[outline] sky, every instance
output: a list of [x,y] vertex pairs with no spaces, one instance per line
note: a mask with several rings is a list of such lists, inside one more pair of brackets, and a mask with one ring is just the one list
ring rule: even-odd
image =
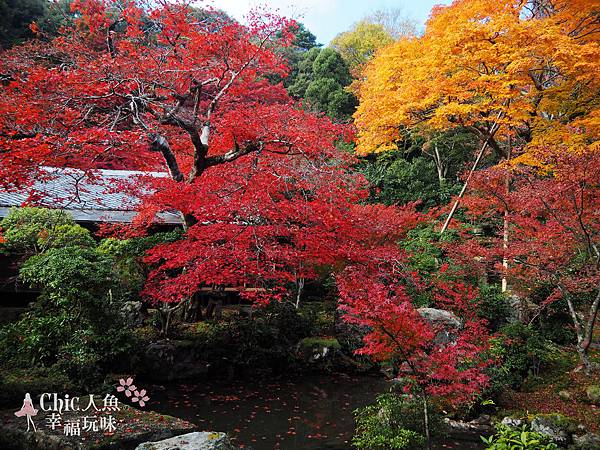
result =
[[406,17],[414,19],[422,29],[431,9],[435,4],[448,4],[451,0],[294,0],[206,0],[200,3],[208,4],[223,10],[238,20],[242,21],[246,13],[253,8],[267,6],[269,10],[302,22],[311,32],[317,36],[318,42],[327,45],[334,36],[351,28],[352,24],[371,12],[378,9],[393,7],[402,9]]

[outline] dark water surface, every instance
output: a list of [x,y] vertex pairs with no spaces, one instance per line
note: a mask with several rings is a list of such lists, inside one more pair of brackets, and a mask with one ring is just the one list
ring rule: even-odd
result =
[[[353,410],[373,402],[377,394],[387,391],[388,385],[381,377],[368,376],[354,377],[334,374],[326,376],[307,376],[273,380],[269,378],[226,383],[210,382],[193,385],[188,384],[172,385],[162,392],[154,392],[151,409],[187,420],[198,425],[200,430],[228,432],[236,445],[254,450],[347,450],[352,448],[350,443],[354,430]],[[443,443],[435,448],[473,449],[482,447],[465,443]]]

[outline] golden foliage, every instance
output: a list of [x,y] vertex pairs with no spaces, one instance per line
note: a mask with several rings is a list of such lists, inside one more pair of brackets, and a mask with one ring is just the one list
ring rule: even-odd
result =
[[353,29],[339,34],[333,39],[330,45],[341,54],[351,70],[356,70],[370,59],[378,49],[390,44],[394,41],[391,35],[382,24],[372,23],[363,20],[354,25]]
[[363,79],[358,86],[360,104],[355,116],[358,132],[358,152],[362,154],[387,150],[394,147],[403,129],[417,127],[432,131],[464,126],[484,137],[489,133],[496,118],[500,126],[498,136],[520,136],[528,147],[568,143],[574,149],[596,142],[600,125],[599,99],[600,83],[600,0],[456,0],[449,6],[435,6],[422,37],[401,40],[381,50],[366,66]]

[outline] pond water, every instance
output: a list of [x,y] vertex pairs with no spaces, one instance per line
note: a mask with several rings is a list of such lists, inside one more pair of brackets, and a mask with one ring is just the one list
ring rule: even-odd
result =
[[[268,378],[225,383],[209,382],[194,385],[188,384],[172,385],[162,392],[154,392],[151,409],[187,420],[198,425],[200,430],[221,431],[229,433],[234,443],[241,448],[256,450],[348,450],[352,448],[350,443],[354,430],[353,410],[373,402],[377,394],[386,391],[388,386],[382,378],[371,376],[354,377],[336,374],[328,376],[307,376],[273,380]],[[476,449],[482,447],[469,443],[455,443],[450,442],[436,445],[436,448]]]

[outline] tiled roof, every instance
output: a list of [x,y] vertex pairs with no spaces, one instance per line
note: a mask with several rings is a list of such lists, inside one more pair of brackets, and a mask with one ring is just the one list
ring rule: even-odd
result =
[[[28,199],[30,191],[34,190],[40,199],[29,203],[39,206],[65,210],[72,214],[75,220],[79,222],[94,222],[123,223],[131,222],[136,214],[135,206],[139,204],[139,199],[129,193],[119,192],[115,188],[119,183],[135,182],[136,177],[143,176],[166,177],[167,173],[117,170],[100,170],[94,171],[94,176],[92,180],[81,170],[69,168],[52,168],[46,167],[42,169],[48,175],[35,182],[32,188],[25,191],[7,191],[0,189],[0,218],[5,217],[11,207],[20,207]],[[162,212],[157,217],[157,222],[172,224],[182,224],[181,214],[175,212]]]

